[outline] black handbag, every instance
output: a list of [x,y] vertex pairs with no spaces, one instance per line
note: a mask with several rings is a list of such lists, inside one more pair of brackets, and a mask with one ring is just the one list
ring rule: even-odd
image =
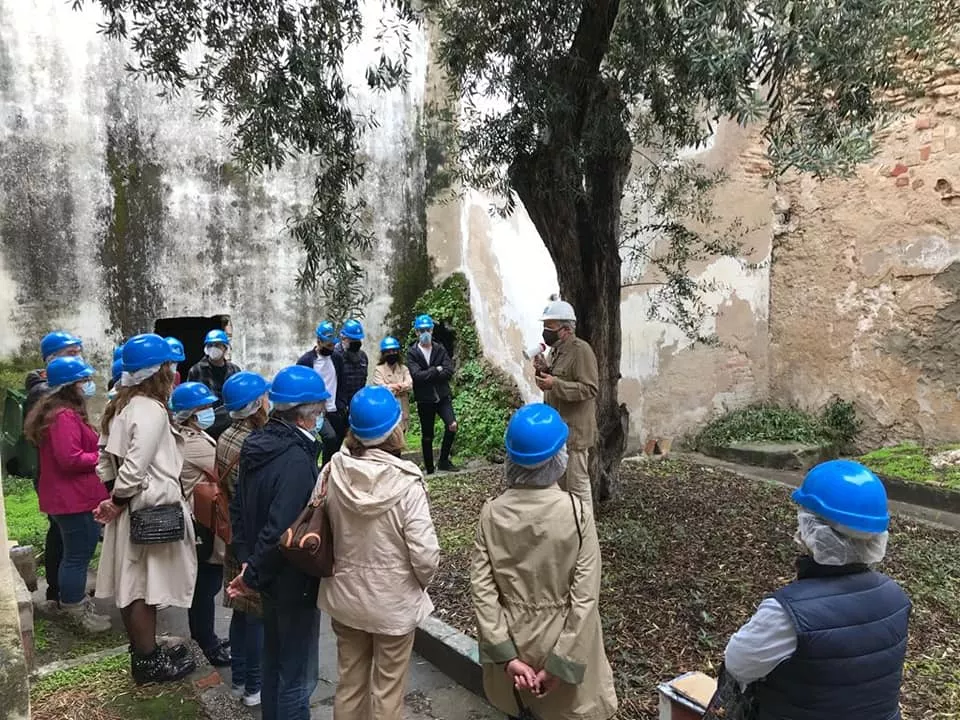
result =
[[185,520],[182,506],[180,502],[141,509],[130,513],[130,538],[132,543],[141,545],[162,544],[183,541],[185,537]]
[[702,720],[755,720],[758,716],[758,708],[753,685],[749,686],[742,692],[738,682],[721,666],[718,681],[718,688],[710,702]]
[[513,690],[515,700],[518,706],[519,715],[512,720],[537,720],[532,711],[524,704],[516,687],[514,685]]

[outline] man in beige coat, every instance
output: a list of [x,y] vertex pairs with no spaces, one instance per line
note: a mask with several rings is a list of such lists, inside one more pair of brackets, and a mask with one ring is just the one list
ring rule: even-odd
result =
[[601,574],[600,550],[591,505],[557,486],[566,469],[568,430],[556,411],[545,404],[532,404],[519,409],[508,426],[506,476],[508,490],[482,507],[471,569],[471,588],[477,619],[480,657],[486,694],[492,705],[516,718],[524,705],[540,720],[608,720],[618,708],[611,668],[605,654],[598,602]]
[[576,336],[576,315],[570,303],[558,300],[552,302],[546,307],[542,316],[544,343],[551,348],[548,357],[539,355],[534,358],[537,385],[544,393],[544,402],[557,410],[569,428],[569,438],[567,445],[569,456],[566,474],[560,481],[560,487],[577,495],[588,504],[592,504],[592,490],[589,472],[589,451],[597,442],[597,428],[595,400],[598,392],[598,364],[590,344]]

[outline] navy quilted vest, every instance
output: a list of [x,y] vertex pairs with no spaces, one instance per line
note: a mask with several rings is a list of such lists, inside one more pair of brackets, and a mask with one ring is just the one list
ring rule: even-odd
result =
[[887,576],[870,570],[828,577],[810,577],[793,582],[775,593],[773,597],[783,606],[793,621],[798,635],[797,652],[756,686],[760,720],[900,720],[899,697],[907,640],[911,602],[899,585]]

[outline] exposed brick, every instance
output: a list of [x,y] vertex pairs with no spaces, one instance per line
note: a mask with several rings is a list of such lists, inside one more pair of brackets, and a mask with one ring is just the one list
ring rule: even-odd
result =
[[221,676],[219,675],[218,671],[214,670],[208,675],[195,681],[194,684],[196,688],[201,690],[217,686],[222,682]]
[[918,178],[914,180],[912,184],[912,188],[913,190],[917,190],[923,187],[924,183],[923,179]]
[[908,172],[908,167],[902,163],[898,163],[890,172],[890,177],[898,177]]
[[937,122],[928,116],[921,116],[916,119],[915,126],[917,130],[928,130],[936,126]]
[[931,145],[926,145],[921,147],[919,153],[920,161],[924,162],[928,161],[931,153]]
[[910,185],[910,178],[904,175],[897,178],[896,181],[896,187],[906,187]]

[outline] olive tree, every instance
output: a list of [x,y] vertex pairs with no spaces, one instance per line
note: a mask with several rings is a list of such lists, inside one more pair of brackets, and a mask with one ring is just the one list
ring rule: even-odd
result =
[[[437,53],[451,89],[456,174],[463,183],[498,193],[505,213],[523,203],[556,266],[561,293],[578,310],[578,331],[596,351],[601,378],[597,409],[601,440],[593,459],[598,499],[616,494],[628,413],[618,400],[621,352],[620,306],[624,258],[654,271],[652,313],[701,340],[703,285],[687,271],[692,262],[740,251],[737,235],[710,222],[709,191],[723,177],[706,172],[684,151],[703,145],[721,119],[763,124],[773,176],[791,170],[819,175],[848,172],[872,154],[871,133],[889,117],[888,94],[916,89],[928,68],[952,56],[957,0],[526,0],[423,0],[416,10],[405,0],[384,0],[390,19],[378,32],[399,37],[401,52],[374,58],[367,75],[371,87],[393,87],[405,79],[403,43],[409,24],[426,20],[439,26]],[[233,134],[235,159],[250,172],[279,167],[293,154],[311,154],[319,164],[312,205],[291,221],[291,231],[307,251],[300,283],[317,285],[336,303],[358,307],[359,254],[371,248],[371,237],[362,220],[364,204],[354,191],[365,170],[357,154],[358,138],[369,120],[352,114],[343,77],[344,50],[361,37],[362,13],[356,0],[76,0],[73,6],[98,5],[107,15],[104,33],[127,40],[141,60],[130,71],[160,83],[169,93],[195,87],[206,108],[219,108]],[[622,214],[627,185],[644,211],[631,221]],[[192,65],[190,50],[198,44],[205,49]]]

